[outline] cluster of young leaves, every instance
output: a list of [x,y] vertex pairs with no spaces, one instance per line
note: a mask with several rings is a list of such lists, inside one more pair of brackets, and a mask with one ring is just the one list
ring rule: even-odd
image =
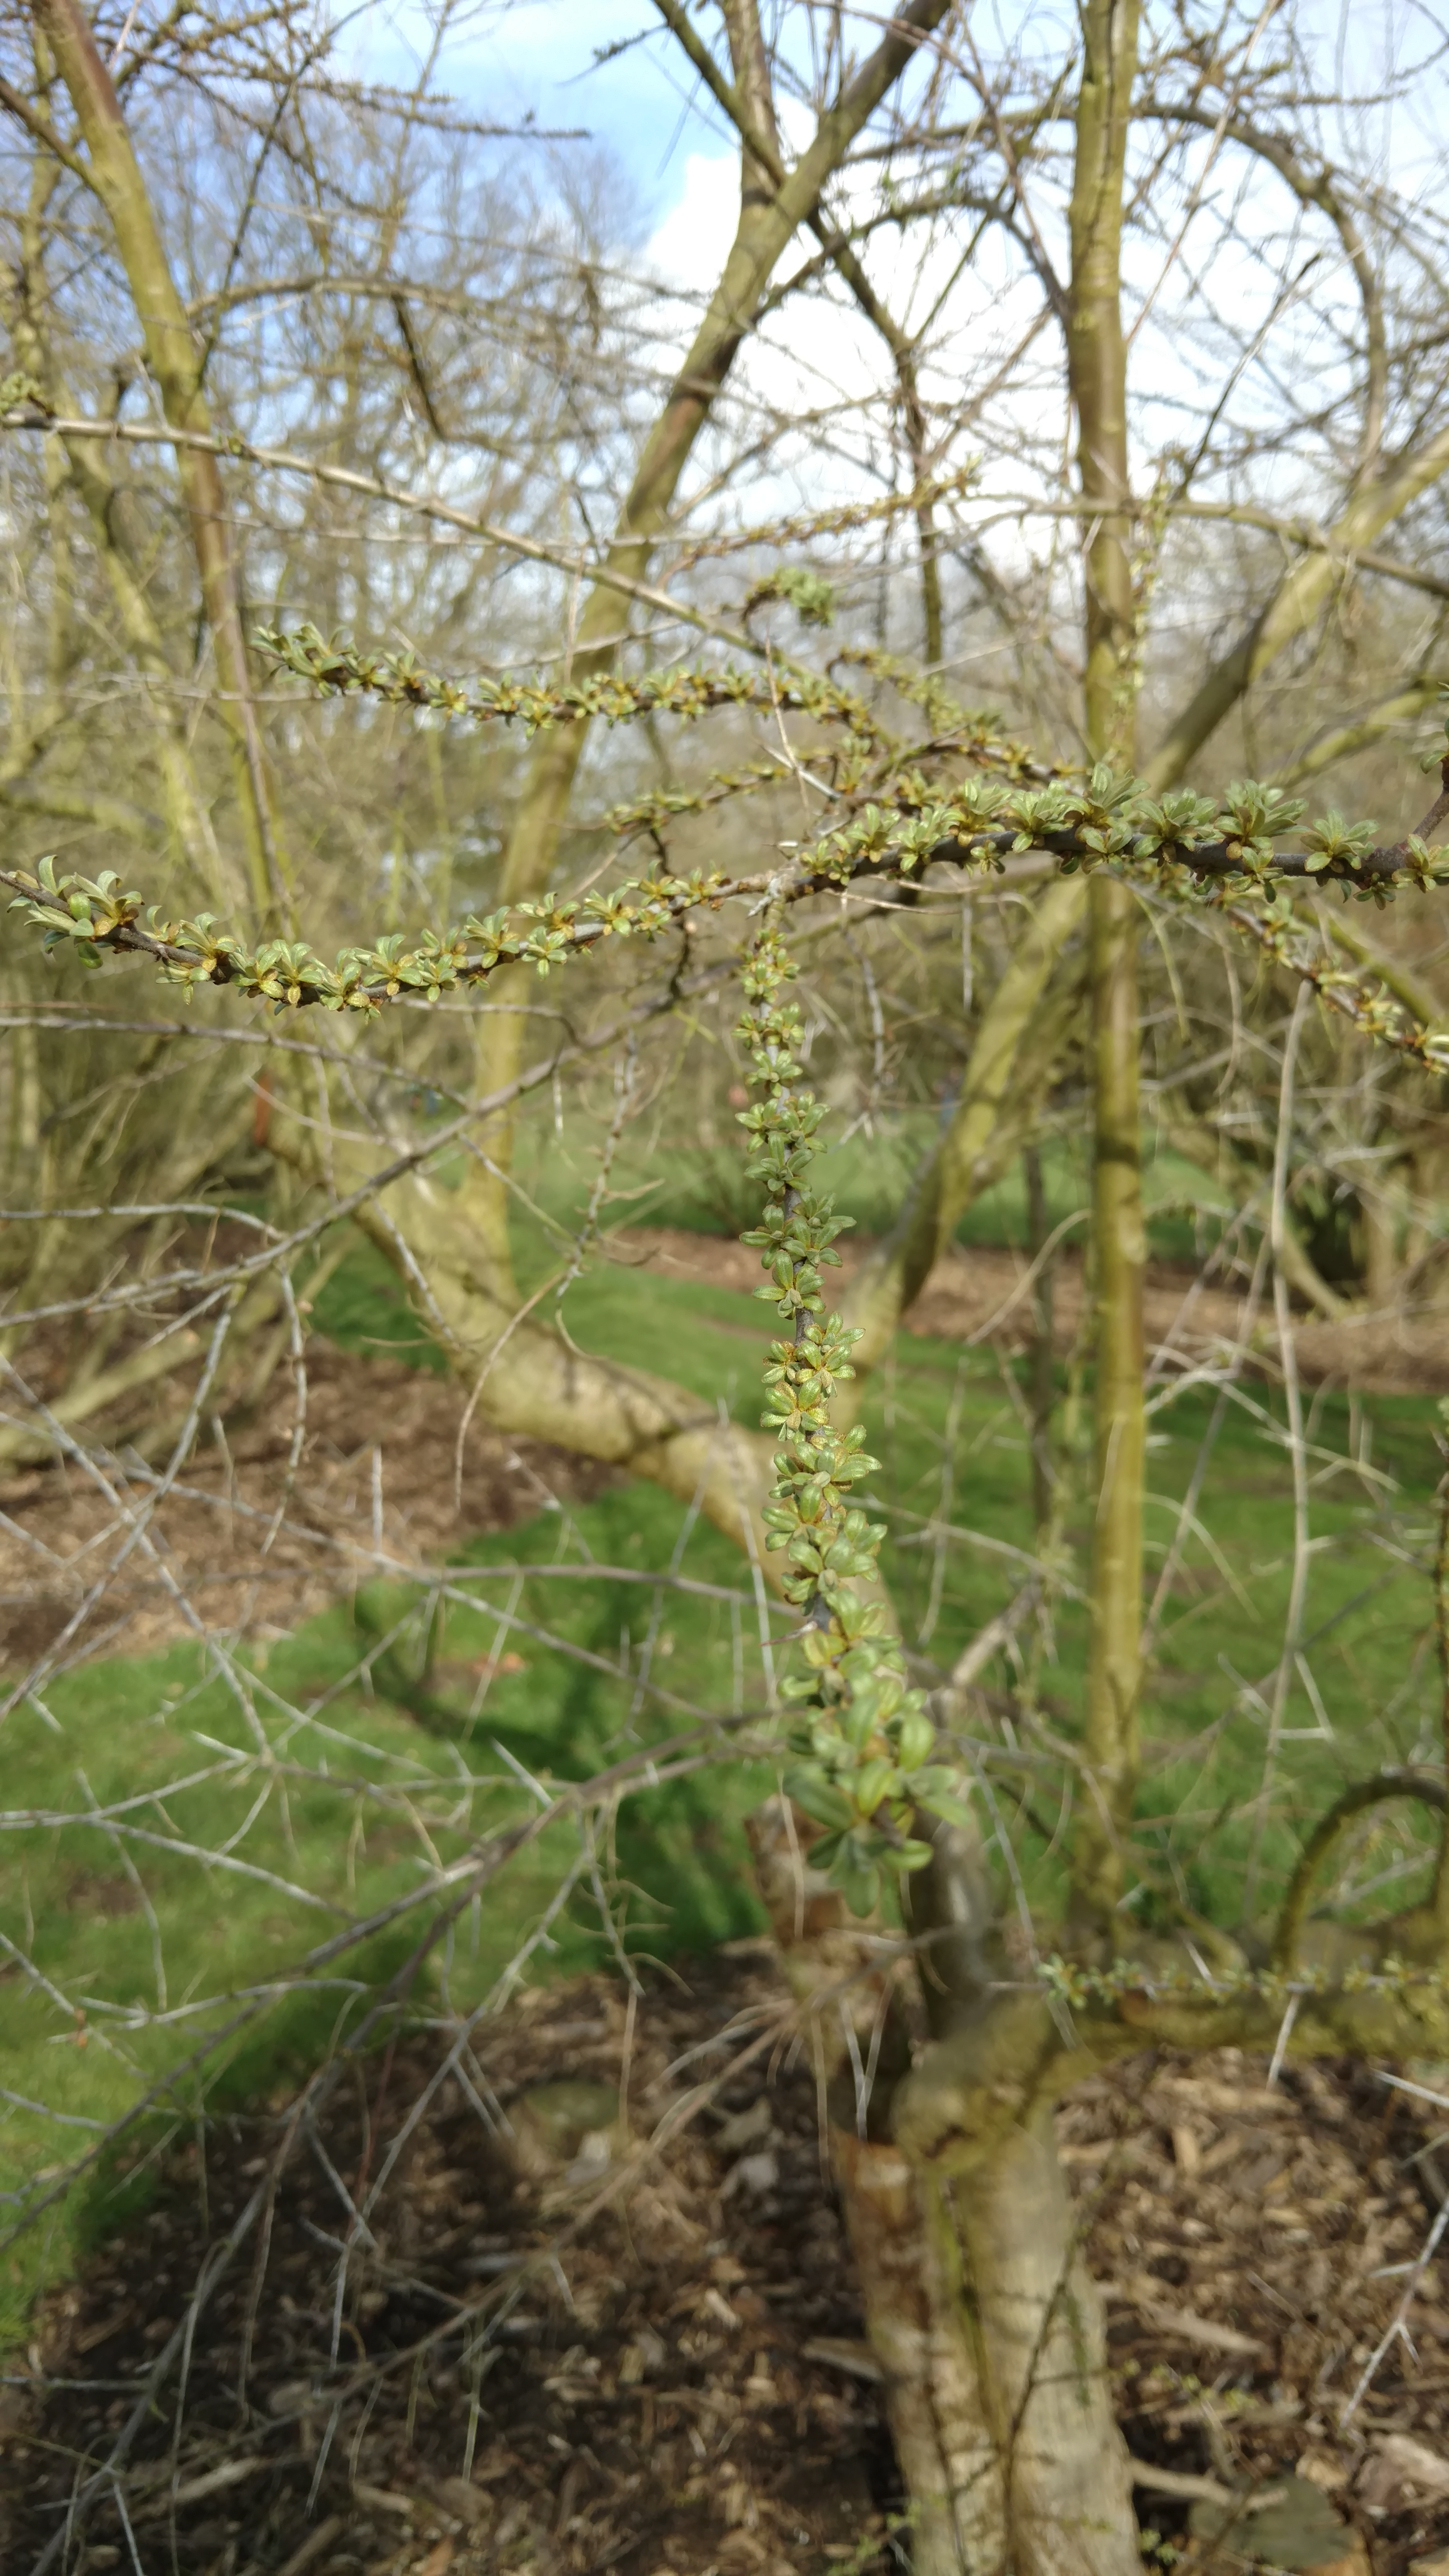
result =
[[663,786],[617,803],[604,813],[603,826],[618,839],[648,830],[657,834],[670,822],[686,814],[703,812],[722,802],[778,784],[781,775],[779,759],[761,759],[734,770],[713,770],[696,786]]
[[483,981],[505,963],[531,964],[540,975],[607,937],[654,939],[687,913],[720,900],[726,880],[697,874],[683,880],[659,871],[609,891],[594,890],[581,901],[546,894],[438,933],[428,930],[411,946],[400,933],[341,951],[330,966],[304,943],[270,939],[253,947],[219,928],[210,914],[173,923],[149,907],[142,925],[143,899],[110,871],[93,881],[77,874],[58,875],[47,857],[35,874],[0,870],[0,882],[15,889],[11,906],[42,931],[45,950],[66,946],[86,967],[99,967],[106,953],[138,953],[150,957],[164,978],[191,993],[199,984],[230,985],[283,1011],[309,1006],[374,1015],[388,1002],[408,995],[428,1002]]
[[761,606],[773,600],[783,600],[793,606],[803,627],[826,628],[832,623],[835,605],[835,590],[825,578],[803,566],[783,565],[770,570],[754,584],[744,604],[741,616],[746,620]]
[[[398,932],[341,951],[330,965],[304,943],[274,939],[253,945],[219,927],[213,915],[168,921],[110,871],[93,880],[40,861],[38,873],[0,869],[0,880],[51,951],[63,945],[92,968],[114,952],[146,955],[165,979],[183,987],[230,984],[280,1011],[310,1006],[372,1014],[398,998],[431,1001],[481,983],[502,964],[530,963],[542,974],[611,936],[654,938],[692,910],[769,890],[790,901],[864,875],[893,879],[940,858],[971,868],[999,868],[1010,853],[1046,847],[1065,870],[1104,863],[1151,871],[1175,893],[1199,896],[1206,876],[1211,898],[1274,959],[1310,981],[1360,1032],[1440,1072],[1449,1068],[1449,1032],[1420,1026],[1397,1002],[1325,956],[1312,928],[1295,915],[1280,880],[1335,878],[1362,900],[1386,901],[1399,883],[1425,887],[1449,880],[1449,855],[1415,838],[1378,848],[1368,824],[1347,825],[1330,813],[1302,833],[1296,853],[1274,845],[1302,817],[1302,804],[1252,782],[1237,782],[1219,804],[1186,791],[1155,800],[1135,781],[1098,767],[1089,779],[1020,792],[998,777],[971,776],[940,801],[918,768],[896,776],[889,802],[875,802],[814,844],[796,847],[783,869],[747,878],[670,874],[662,855],[646,875],[579,901],[550,894],[410,940]],[[627,808],[619,819],[658,830],[661,815]]]
[[[881,649],[847,646],[836,650],[825,672],[771,658],[767,666],[742,671],[733,667],[679,668],[632,678],[616,671],[557,686],[534,680],[484,678],[466,686],[422,668],[410,653],[366,656],[343,639],[324,640],[314,627],[303,625],[291,630],[264,629],[254,639],[274,660],[324,695],[359,693],[459,720],[520,722],[526,732],[599,716],[615,723],[662,713],[690,723],[724,708],[748,709],[777,721],[784,714],[805,715],[833,728],[828,750],[807,750],[806,763],[827,762],[832,793],[848,805],[862,793],[883,795],[909,813],[930,803],[933,791],[912,765],[923,755],[990,768],[1015,782],[1048,777],[1025,744],[1004,735],[992,710],[959,705],[939,680]],[[779,780],[783,760],[779,752],[734,772],[718,770],[699,787],[666,786],[620,804],[604,819],[614,833],[662,832],[672,819]],[[786,566],[764,575],[744,602],[744,617],[772,598],[791,602],[804,625],[826,625],[833,606],[828,583],[799,566]],[[883,721],[877,709],[837,676],[843,668],[862,671],[923,711],[932,733],[927,743],[903,742]]]
[[24,371],[10,371],[0,378],[0,417],[14,412],[45,411],[49,409],[43,387],[34,375]]
[[1023,787],[1000,775],[976,773],[943,793],[918,769],[893,777],[889,801],[874,802],[798,851],[796,865],[818,882],[844,884],[867,870],[902,876],[936,861],[999,869],[1011,855],[1041,849],[1058,858],[1063,874],[1109,862],[1176,878],[1181,885],[1211,879],[1231,895],[1265,887],[1280,877],[1335,879],[1377,899],[1401,885],[1421,888],[1449,881],[1449,854],[1415,837],[1379,846],[1372,823],[1349,824],[1333,811],[1304,828],[1294,851],[1277,847],[1305,813],[1305,803],[1254,781],[1235,781],[1219,801],[1185,790],[1157,796],[1139,779],[1100,763],[1087,775]]
[[1224,1955],[1227,1944],[1216,1947],[1208,1977],[1197,1964],[1144,1963],[1140,1957],[1126,1956],[1101,1964],[1084,1963],[1055,1955],[1041,1959],[1037,1972],[1046,1991],[1072,2014],[1086,2018],[1098,2006],[1115,2014],[1123,2003],[1183,2003],[1218,2013],[1240,2001],[1262,2002],[1277,2014],[1295,2003],[1319,1996],[1330,1999],[1375,1994],[1410,1997],[1417,1992],[1435,2001],[1443,1995],[1443,1969],[1437,1960],[1411,1960],[1390,1952],[1379,1958],[1295,1964],[1291,1972]]
[[[372,656],[341,639],[326,640],[310,623],[292,629],[262,628],[254,640],[273,660],[325,696],[359,693],[459,720],[518,722],[527,736],[556,725],[598,718],[614,723],[665,713],[690,722],[726,707],[796,712],[839,724],[874,747],[882,738],[864,698],[824,674],[790,665],[739,670],[732,667],[673,667],[632,677],[616,670],[556,685],[539,680],[481,677],[467,687],[422,668],[410,651]],[[806,575],[808,596],[813,599],[818,586]],[[778,586],[760,596],[783,595]]]
[[928,1862],[930,1849],[915,1830],[920,1811],[954,1820],[964,1815],[951,1768],[933,1760],[936,1732],[921,1693],[911,1689],[879,1595],[871,1597],[883,1531],[858,1504],[855,1491],[876,1468],[859,1427],[840,1431],[829,1418],[834,1388],[853,1373],[848,1356],[859,1334],[826,1308],[821,1268],[840,1263],[834,1240],[849,1222],[809,1181],[824,1110],[801,1079],[799,1011],[787,994],[796,971],[773,917],[754,939],[743,972],[744,1009],[738,1030],[759,1099],[739,1117],[753,1142],[747,1171],[766,1187],[764,1220],[741,1239],[760,1251],[767,1282],[755,1295],[775,1307],[782,1335],[769,1346],[763,1426],[778,1435],[765,1544],[785,1554],[784,1593],[803,1613],[800,1646],[804,1669],[784,1682],[784,1695],[803,1705],[784,1786],[798,1806],[827,1830],[812,1848],[811,1863],[831,1873],[855,1911],[867,1914],[878,1900],[882,1875],[904,1876]]
[[[773,664],[766,669],[679,668],[633,677],[614,671],[555,687],[539,681],[481,679],[468,688],[422,669],[409,652],[372,657],[305,626],[264,630],[256,639],[278,662],[325,695],[359,692],[459,719],[519,721],[526,731],[599,716],[613,722],[665,712],[690,722],[726,706],[805,714],[843,726],[847,740],[835,791],[848,801],[874,773],[881,794],[796,853],[796,878],[840,884],[869,869],[904,876],[936,859],[999,867],[1011,854],[1042,848],[1067,872],[1109,861],[1220,883],[1233,895],[1287,876],[1334,879],[1379,902],[1399,885],[1424,887],[1449,880],[1449,856],[1414,837],[1377,846],[1372,825],[1329,812],[1305,829],[1294,852],[1276,846],[1304,816],[1305,803],[1252,780],[1234,782],[1219,801],[1184,790],[1159,796],[1135,776],[1099,763],[1087,776],[1043,773],[1025,746],[999,735],[989,714],[964,710],[932,678],[878,649],[846,648],[833,661],[865,670],[922,708],[934,730],[929,745],[893,742],[863,698],[828,674]],[[698,810],[704,791],[670,789],[616,810],[615,829],[658,827],[677,812]],[[825,614],[820,584],[786,571],[757,586],[753,599],[792,597],[805,615]],[[972,775],[944,786],[918,763],[944,754],[973,763]],[[756,768],[716,776],[716,792],[744,791],[762,779]]]
[[[832,794],[846,801],[863,790],[874,800],[865,810],[872,823],[885,812],[903,819],[900,832],[868,835],[862,847],[892,859],[898,852],[906,869],[919,863],[922,851],[908,829],[917,817],[941,806],[940,790],[919,764],[924,753],[951,756],[1016,780],[1042,775],[1026,746],[1000,733],[990,710],[965,710],[945,695],[884,653],[851,653],[843,658],[870,668],[923,707],[941,737],[925,746],[851,734],[829,752]],[[660,835],[676,818],[779,783],[783,764],[778,753],[734,770],[713,770],[695,785],[659,787],[613,806],[602,819],[617,837],[648,830]],[[813,866],[823,848],[826,870],[834,870],[833,849],[850,831],[842,825],[827,843],[806,848],[805,864]],[[809,749],[800,756],[805,770],[814,768],[818,755]]]
[[1249,903],[1234,903],[1224,907],[1233,925],[1255,940],[1266,956],[1298,978],[1311,984],[1329,1009],[1350,1022],[1360,1036],[1410,1057],[1435,1075],[1449,1072],[1449,1030],[1425,1026],[1391,993],[1373,983],[1364,973],[1336,962],[1325,950],[1315,924],[1303,920],[1280,888]]

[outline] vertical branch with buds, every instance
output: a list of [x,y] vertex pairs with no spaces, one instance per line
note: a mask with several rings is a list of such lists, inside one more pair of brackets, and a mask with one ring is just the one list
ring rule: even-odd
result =
[[[1143,1307],[1145,1240],[1141,1196],[1136,901],[1128,886],[1103,872],[1093,879],[1088,903],[1095,1104],[1093,1201],[1096,1268],[1096,1487],[1084,1789],[1074,1871],[1079,1932],[1109,1943],[1111,1915],[1124,1887],[1124,1848],[1137,1772],[1141,1639],[1142,1492],[1145,1450]],[[1084,48],[1071,205],[1070,388],[1078,426],[1078,471],[1083,500],[1094,506],[1085,541],[1086,637],[1085,718],[1088,748],[1094,758],[1132,765],[1130,669],[1134,650],[1134,600],[1129,550],[1126,354],[1121,314],[1121,245],[1125,164],[1139,32],[1138,0],[1091,0],[1082,17]]]
[[[784,170],[775,124],[768,55],[756,0],[736,0],[724,15],[733,77],[727,82],[679,0],[657,0],[661,14],[699,73],[729,105],[742,134],[740,208],[734,240],[707,310],[639,456],[607,555],[610,568],[641,580],[692,454],[743,343],[754,327],[774,269],[800,225],[809,220],[854,139],[952,6],[950,0],[910,0],[893,15],[879,43],[820,116],[812,139],[791,169]],[[517,902],[549,882],[587,733],[582,722],[543,735],[535,747],[503,859],[502,899]],[[579,682],[610,666],[619,607],[615,594],[595,586],[579,617],[571,668]],[[524,1022],[508,1010],[483,1021],[481,1089],[505,1091],[519,1067]],[[474,1184],[480,1227],[489,1240],[501,1281],[509,1276],[506,1190],[501,1178],[480,1173]],[[510,1159],[507,1117],[495,1122],[490,1158],[498,1168]]]

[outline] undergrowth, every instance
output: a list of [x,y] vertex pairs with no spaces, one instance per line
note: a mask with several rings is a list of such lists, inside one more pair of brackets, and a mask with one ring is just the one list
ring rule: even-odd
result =
[[[486,1825],[528,1810],[531,1781],[578,1779],[682,1724],[669,1701],[730,1713],[763,1705],[758,1615],[738,1552],[650,1485],[620,1484],[591,1502],[470,1543],[453,1560],[454,1603],[421,1588],[380,1582],[236,1662],[240,1689],[279,1764],[304,1756],[308,1780],[279,1778],[249,1825],[261,1775],[239,1699],[193,1645],[78,1667],[7,1723],[7,1808],[38,1820],[9,1834],[0,1875],[0,1930],[26,1945],[81,2021],[0,1967],[0,2192],[13,2193],[76,2138],[55,2120],[108,2123],[228,2016],[210,1997],[277,1981],[267,2010],[163,2094],[123,2173],[109,2169],[0,2261],[0,2294],[13,2331],[40,2283],[64,2274],[93,2235],[135,2203],[138,2152],[226,2101],[273,2097],[345,2032],[417,1933],[412,1916],[345,1961],[336,1982],[287,1987],[308,1948],[415,1887],[427,1850],[446,1862]],[[1301,1644],[1269,1769],[1265,1745],[1289,1581],[1290,1467],[1273,1392],[1249,1378],[1222,1412],[1210,1469],[1167,1601],[1143,1709],[1149,1746],[1135,1903],[1148,1918],[1175,1899],[1231,1922],[1259,1800],[1264,1804],[1264,1885],[1282,1880],[1309,1818],[1351,1777],[1432,1756],[1436,1720],[1427,1557],[1437,1460],[1427,1400],[1320,1396],[1309,1421],[1313,1561]],[[883,1466],[867,1501],[891,1526],[893,1583],[907,1648],[943,1667],[1019,1592],[1036,1548],[1019,1380],[996,1354],[904,1335],[866,1403],[867,1440]],[[608,1924],[586,1872],[523,1966],[530,1980],[601,1963],[616,1946],[661,1959],[756,1929],[741,1820],[769,1783],[768,1766],[724,1764],[627,1802],[600,1867]],[[995,1817],[1039,1917],[1059,1895],[1063,1772],[1051,1744],[1076,1729],[1085,1667],[1085,1607],[1070,1595],[1022,1620],[971,1721]],[[605,1266],[569,1290],[568,1326],[581,1345],[648,1369],[667,1345],[674,1376],[749,1421],[756,1410],[761,1311],[745,1294]],[[480,2003],[539,1929],[579,1841],[558,1825],[518,1858],[430,1961],[417,2009],[444,2016]],[[438,1364],[376,1256],[359,1246],[319,1296],[315,1324],[351,1346]],[[1152,1418],[1147,1581],[1156,1584],[1217,1398],[1209,1386],[1163,1401]],[[1379,1810],[1350,1854],[1348,1904],[1388,1877],[1402,1902],[1428,1861],[1414,1810]],[[137,1797],[185,1774],[195,1785],[168,1797],[137,1887],[103,1830],[46,1822],[47,1811]],[[1064,1535],[1084,1538],[1085,1475],[1069,1493]],[[671,1567],[707,1589],[680,1591],[630,1579]],[[192,2015],[180,2025],[127,2024],[136,2005]]]

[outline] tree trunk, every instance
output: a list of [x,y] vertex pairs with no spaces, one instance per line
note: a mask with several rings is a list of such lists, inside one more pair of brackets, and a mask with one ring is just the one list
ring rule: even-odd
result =
[[1048,1249],[1050,1225],[1040,1147],[1032,1143],[1023,1155],[1027,1210],[1027,1252],[1036,1274],[1032,1293],[1028,1399],[1030,1424],[1033,1519],[1039,1546],[1051,1527],[1054,1480],[1051,1440],[1055,1389],[1054,1283],[1055,1257]]
[[1104,2326],[1100,2298],[1083,2262],[1056,2148],[1050,2105],[1041,2104],[1025,2125],[1013,2125],[983,2163],[950,2187],[974,2286],[997,2445],[1006,2483],[1012,2566],[1019,2576],[1141,2576],[1125,2449],[1115,2425],[1106,2371]]
[[[828,2116],[830,2154],[853,2251],[868,2337],[882,2374],[890,2427],[911,2510],[913,2576],[1139,2576],[1125,2452],[1111,2412],[1100,2303],[1082,2258],[1052,2133],[1053,2064],[1064,2056],[1039,2004],[992,2003],[1006,1955],[989,1915],[990,1891],[973,1839],[958,1830],[926,1826],[937,1857],[908,1889],[930,2044],[915,2057],[882,1932],[847,1915],[841,1895],[808,1861],[820,1829],[777,1796],[749,1820],[758,1883],[805,2026]],[[980,2103],[981,2138],[962,2137],[961,2113]],[[996,2074],[1007,2082],[1021,2116],[1003,2119]]]
[[864,2139],[833,2123],[830,2143],[872,2351],[881,2369],[892,2437],[911,2516],[912,2576],[991,2576],[1010,2565],[1002,2449],[988,2400],[976,2303],[963,2261],[950,2195],[936,2182],[922,2182],[899,2147]]
[[[146,699],[156,728],[156,753],[174,852],[190,880],[189,900],[224,907],[230,893],[180,715],[173,670],[134,544],[124,495],[117,491],[99,441],[51,438],[46,450],[63,452],[64,466],[59,481],[48,473],[51,532],[58,588],[62,581],[64,481],[68,477],[85,505],[94,544],[104,564],[125,644],[147,684]],[[20,223],[20,258],[13,272],[0,271],[17,360],[38,382],[57,415],[77,408],[55,361],[46,296],[45,217],[61,165],[41,149],[33,163],[29,203]],[[35,43],[38,93],[47,107],[54,74],[48,45],[37,29]]]
[[1110,1947],[1113,1910],[1123,1893],[1125,1849],[1139,1764],[1138,1702],[1141,1677],[1143,1483],[1145,1464],[1145,1362],[1143,1300],[1146,1243],[1141,1197],[1136,893],[1130,887],[1104,874],[1092,878],[1090,928],[1094,1023],[1095,1112],[1093,1206],[1096,1275],[1095,1400],[1095,1480],[1087,1721],[1081,1818],[1074,1870],[1076,1913]]
[[805,2028],[827,2114],[830,2157],[855,2264],[867,2337],[882,2376],[889,2425],[910,2512],[912,2576],[992,2576],[1007,2563],[1004,2485],[984,2387],[978,2334],[949,2202],[933,2179],[922,2182],[888,2132],[893,2095],[909,2064],[909,2038],[882,1931],[848,1916],[841,1893],[809,1865],[808,1852],[821,1829],[775,1796],[748,1820],[758,1885]]
[[[1143,1305],[1145,1241],[1141,1199],[1136,897],[1130,886],[1104,869],[1092,875],[1089,898],[1094,1088],[1093,1240],[1097,1291],[1095,1355],[1096,1472],[1086,1756],[1074,1866],[1073,1921],[1078,1935],[1106,1952],[1115,1945],[1114,1911],[1124,1888],[1124,1841],[1136,1784],[1142,1612],[1142,1489],[1145,1448]],[[1085,729],[1089,755],[1130,766],[1134,752],[1136,634],[1127,534],[1130,490],[1120,272],[1125,160],[1138,41],[1138,0],[1093,0],[1083,14],[1084,50],[1071,207],[1072,260],[1069,375],[1078,422],[1078,472],[1083,498],[1097,507],[1085,551]]]

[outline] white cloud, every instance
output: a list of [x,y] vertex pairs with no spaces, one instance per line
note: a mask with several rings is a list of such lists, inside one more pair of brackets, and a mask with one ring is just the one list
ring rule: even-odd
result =
[[739,165],[737,155],[691,151],[685,159],[679,195],[657,226],[644,253],[647,272],[686,293],[707,296],[717,282],[731,243],[739,211]]

